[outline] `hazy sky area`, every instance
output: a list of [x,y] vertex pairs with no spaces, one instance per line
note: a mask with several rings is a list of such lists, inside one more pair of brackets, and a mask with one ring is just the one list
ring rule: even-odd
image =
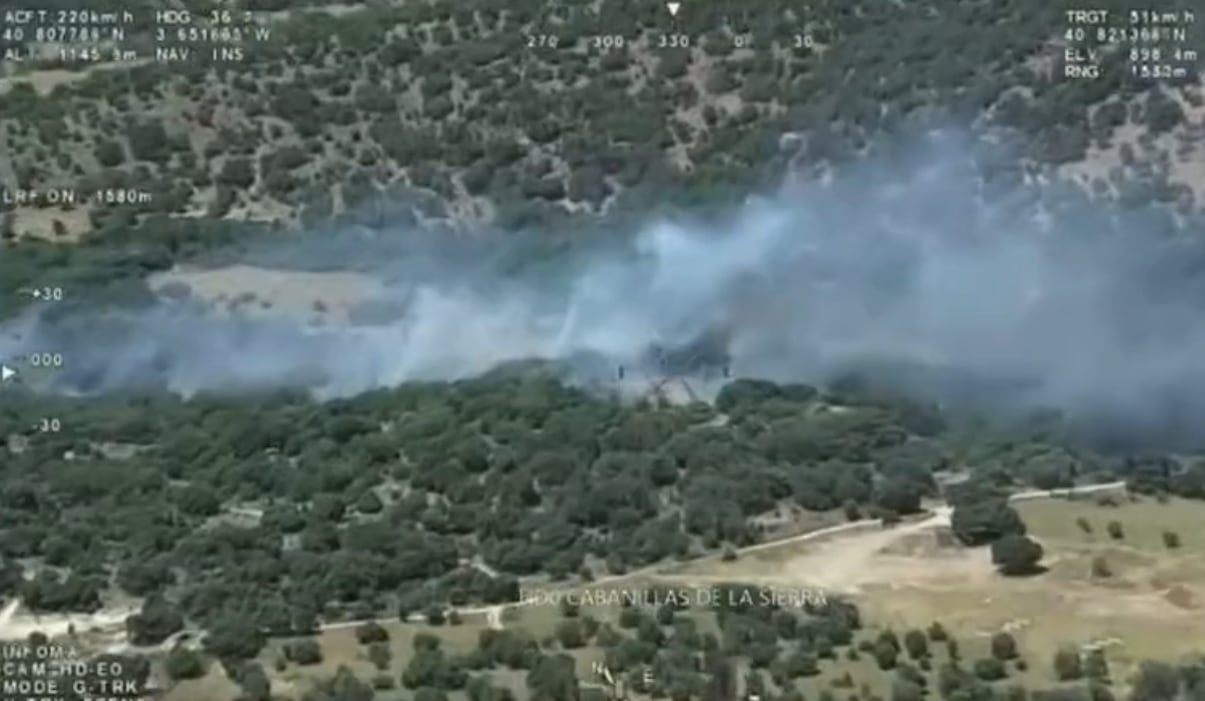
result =
[[[100,331],[94,321],[71,330],[26,318],[3,333],[8,354],[45,346],[51,336],[66,333],[70,367],[63,381],[90,392],[163,381],[176,392],[302,383],[325,395],[344,395],[412,379],[460,378],[483,372],[501,362],[532,357],[601,359],[596,368],[638,363],[651,343],[683,343],[717,323],[732,330],[732,375],[819,382],[833,372],[867,360],[886,366],[921,364],[952,368],[961,376],[1011,383],[999,401],[1131,417],[1138,423],[1166,421],[1161,408],[1176,400],[1178,420],[1194,420],[1205,389],[1205,317],[1198,261],[1205,258],[1168,237],[1167,218],[1154,210],[1115,217],[1085,201],[1045,207],[1037,190],[994,186],[989,197],[969,168],[965,140],[941,136],[845,170],[828,187],[805,182],[751,200],[722,220],[653,219],[624,246],[592,247],[565,260],[504,276],[489,263],[507,256],[508,236],[497,233],[481,256],[452,255],[421,231],[386,231],[391,256],[375,264],[380,289],[373,323],[316,330],[288,317],[232,319],[205,313],[194,304],[167,301]],[[329,267],[343,242],[361,263],[366,257],[364,236],[331,237],[318,247],[304,237],[286,253],[295,261],[313,257]]]

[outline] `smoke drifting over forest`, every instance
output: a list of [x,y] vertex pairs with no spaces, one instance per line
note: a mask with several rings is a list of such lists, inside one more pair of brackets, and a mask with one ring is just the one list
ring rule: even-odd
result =
[[[530,358],[564,359],[584,379],[605,379],[621,364],[643,373],[650,344],[675,346],[720,327],[728,332],[732,375],[821,383],[834,373],[869,364],[922,391],[968,393],[1015,407],[1044,407],[1105,414],[1137,429],[1205,419],[1205,317],[1199,247],[1183,245],[1165,213],[1108,209],[1070,191],[1024,187],[1005,157],[942,136],[842,171],[826,185],[808,181],[750,201],[721,220],[653,220],[639,232],[516,271],[497,270],[515,237],[499,232],[468,255],[415,230],[336,236],[317,247],[309,237],[288,248],[293,260],[352,258],[376,260],[370,273],[380,281],[371,321],[318,329],[284,317],[232,318],[207,312],[191,301],[168,300],[135,314],[52,323],[30,316],[3,330],[7,355],[51,346],[69,350],[60,388],[87,393],[160,383],[180,393],[277,385],[304,385],[324,396],[345,395],[415,379],[451,379],[475,375],[504,362]],[[971,163],[997,163],[997,176],[985,183]],[[389,241],[387,259],[373,249],[374,241]]]

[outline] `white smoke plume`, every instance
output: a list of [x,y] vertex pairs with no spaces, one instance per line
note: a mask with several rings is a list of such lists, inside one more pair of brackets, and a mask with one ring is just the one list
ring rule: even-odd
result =
[[[415,379],[453,379],[477,375],[503,362],[533,358],[561,360],[604,377],[621,365],[645,372],[650,345],[683,345],[718,327],[728,341],[731,375],[816,382],[862,362],[902,369],[904,383],[923,385],[919,368],[942,368],[1000,385],[1001,401],[1154,421],[1153,404],[1205,391],[1205,296],[1193,261],[1204,260],[1190,232],[1176,233],[1163,212],[1112,209],[1065,188],[1024,185],[1005,176],[985,183],[970,162],[985,152],[956,137],[932,136],[906,150],[871,158],[828,179],[794,184],[750,201],[723,218],[660,217],[633,234],[514,272],[496,270],[516,237],[498,231],[472,255],[446,254],[422,232],[385,230],[371,240],[402,241],[387,258],[364,253],[365,237],[335,237],[323,242],[322,260],[329,266],[342,240],[360,257],[376,261],[364,271],[379,281],[373,321],[315,328],[289,318],[228,318],[173,300],[136,313],[55,325],[29,317],[4,330],[8,354],[53,345],[70,349],[65,386],[92,393],[158,382],[180,393],[277,385],[304,385],[322,396],[342,396]],[[290,258],[305,261],[308,242],[292,246]]]

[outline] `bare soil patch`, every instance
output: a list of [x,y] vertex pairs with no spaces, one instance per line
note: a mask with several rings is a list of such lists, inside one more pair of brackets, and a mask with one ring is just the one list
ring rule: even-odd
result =
[[235,265],[221,268],[202,270],[177,269],[153,276],[149,281],[152,289],[158,292],[166,292],[170,286],[185,285],[192,296],[228,310],[244,313],[267,313],[346,321],[353,309],[381,295],[384,287],[378,280],[361,274],[346,272],[317,272],[278,270],[245,265]]
[[[1024,515],[1038,514],[1030,531],[1046,547],[1048,572],[1034,577],[1005,577],[995,572],[988,549],[957,546],[941,516],[904,526],[845,532],[820,542],[795,543],[730,562],[708,561],[684,568],[673,576],[690,581],[748,581],[776,587],[801,587],[851,595],[863,609],[868,621],[901,629],[926,626],[938,620],[960,637],[971,637],[968,659],[987,654],[989,635],[1002,629],[1014,632],[1030,660],[1032,682],[1050,685],[1050,659],[1059,647],[1103,645],[1108,640],[1108,656],[1119,679],[1142,659],[1177,659],[1188,650],[1205,648],[1205,620],[1192,614],[1205,600],[1205,559],[1189,549],[1167,550],[1159,536],[1169,522],[1180,524],[1187,539],[1186,519],[1203,518],[1187,504],[1146,502],[1114,508],[1101,507],[1086,499],[1037,499],[1017,505]],[[1123,518],[1134,542],[1118,543],[1102,534],[1075,540],[1077,509],[1106,511],[1093,517]],[[1105,579],[1093,576],[1093,559],[1106,558],[1112,571]],[[1126,513],[1147,518],[1147,523],[1131,525]],[[1055,519],[1072,525],[1051,529]]]
[[33,633],[40,632],[53,639],[73,635],[78,636],[90,643],[104,647],[124,639],[124,622],[127,617],[137,612],[138,608],[130,605],[112,605],[92,614],[75,613],[53,614],[36,614],[22,610],[18,601],[9,602],[0,613],[0,640],[25,640]]

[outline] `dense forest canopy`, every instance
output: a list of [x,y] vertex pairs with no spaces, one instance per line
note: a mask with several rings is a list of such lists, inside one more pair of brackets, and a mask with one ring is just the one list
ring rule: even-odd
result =
[[[10,567],[27,558],[42,558],[71,575],[46,574],[26,584],[5,578],[32,606],[86,610],[97,605],[110,571],[132,595],[173,591],[193,618],[209,621],[257,601],[266,617],[304,609],[312,619],[349,606],[414,610],[453,599],[504,600],[516,592],[505,578],[544,572],[559,579],[599,567],[613,572],[763,537],[751,519],[788,502],[818,513],[844,507],[908,514],[937,492],[936,476],[947,470],[968,470],[995,489],[1018,483],[1048,488],[1116,475],[1194,496],[1202,465],[1193,461],[1109,456],[1061,446],[1056,424],[1037,422],[994,437],[970,426],[949,425],[936,408],[902,399],[742,380],[724,386],[715,405],[627,405],[537,376],[498,375],[453,383],[408,384],[326,404],[289,394],[234,398],[115,397],[103,400],[50,400],[5,393],[2,419],[10,440],[3,488],[4,555]],[[255,527],[223,523],[222,515],[228,505],[245,505]],[[63,432],[38,435],[29,430],[49,410],[62,420]],[[478,556],[504,578],[488,577],[460,563]]]
[[[1197,448],[1203,379],[1196,360],[1205,346],[1205,329],[1200,322],[1202,243],[1200,218],[1172,215],[1158,205],[1139,207],[1096,201],[1075,187],[1035,184],[985,193],[975,163],[1000,145],[978,145],[968,132],[926,130],[909,136],[913,143],[836,168],[829,181],[786,185],[716,218],[685,212],[655,216],[636,228],[615,230],[597,223],[565,250],[538,251],[538,236],[493,231],[454,237],[391,221],[295,236],[267,232],[205,254],[210,263],[259,261],[319,272],[349,272],[367,290],[345,320],[315,325],[310,317],[290,318],[247,292],[218,310],[180,283],[132,302],[98,294],[32,311],[11,322],[0,349],[10,356],[71,347],[70,357],[48,386],[69,393],[164,389],[183,394],[239,388],[304,388],[322,397],[345,396],[410,380],[452,380],[473,377],[498,365],[537,359],[561,363],[568,382],[638,393],[662,375],[689,375],[703,397],[713,397],[724,375],[825,384],[850,371],[916,399],[1013,416],[1043,410],[1061,412],[1083,429],[1084,439],[1110,440],[1113,448]],[[197,239],[213,245],[206,226],[176,223],[159,228],[165,261]]]
[[[1025,650],[1010,630],[992,630],[986,656],[962,663],[956,630],[887,627],[843,595],[797,609],[736,603],[763,593],[751,584],[717,584],[727,595],[713,607],[624,606],[607,622],[566,603],[545,637],[501,618],[533,583],[564,590],[672,564],[742,561],[749,548],[822,527],[910,528],[936,517],[952,551],[981,553],[992,577],[1040,583],[1069,551],[1036,535],[1011,499],[1019,492],[1124,484],[1152,504],[1205,498],[1203,268],[1200,71],[1152,81],[1135,72],[1128,46],[1097,46],[1098,78],[1066,79],[1069,3],[1022,0],[690,1],[671,16],[659,1],[455,0],[321,4],[291,0],[245,0],[268,33],[228,64],[201,50],[191,62],[24,62],[0,73],[0,189],[82,192],[79,204],[0,200],[0,361],[20,370],[0,392],[0,616],[108,613],[121,607],[130,674],[179,682],[218,679],[249,701],[297,693],[306,701],[586,700],[583,653],[623,677],[642,698],[801,701],[797,683],[848,664],[813,700],[1111,701],[1118,690],[1102,649],[1059,647],[1048,660],[1057,688],[1027,691]],[[1124,692],[1134,701],[1181,701],[1202,697],[1202,663],[1198,659],[1139,663]],[[320,666],[343,624],[370,676],[341,667],[308,686],[285,674]],[[96,10],[132,10],[126,31],[139,51],[154,46],[153,4],[95,1]],[[1102,555],[1091,563],[1091,585],[1126,590]],[[1192,527],[1156,535],[1166,553],[1191,551]],[[487,619],[466,649],[454,649],[455,630],[481,610]],[[1120,516],[1099,529],[1105,546],[1130,547]],[[163,3],[209,16],[210,0]],[[299,313],[278,292],[309,293]],[[1124,18],[1129,7],[1109,0],[1095,7]],[[870,691],[871,672],[888,674],[888,688]]]

